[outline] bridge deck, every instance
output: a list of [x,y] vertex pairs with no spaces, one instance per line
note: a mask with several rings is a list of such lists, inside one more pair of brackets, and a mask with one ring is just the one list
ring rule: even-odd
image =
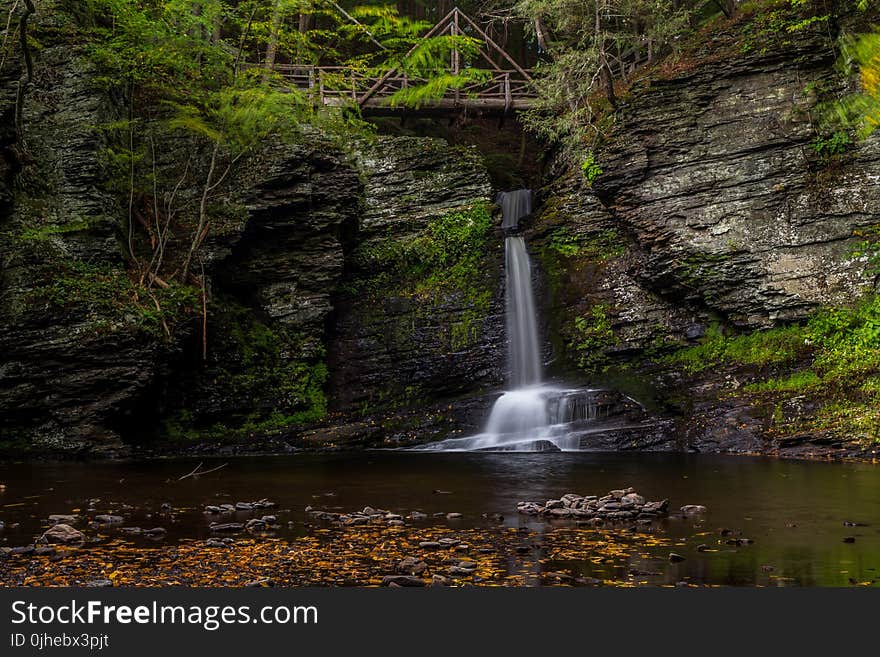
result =
[[[523,68],[476,23],[472,19],[455,7],[424,35],[423,39],[447,34],[455,36],[469,35],[481,40],[484,46],[479,49],[479,54],[490,68],[485,70],[489,78],[484,81],[449,90],[440,98],[427,100],[417,108],[444,111],[472,109],[484,112],[507,112],[528,107],[535,98],[530,72]],[[389,69],[378,75],[370,75],[350,67],[293,65],[275,65],[275,70],[288,80],[291,86],[312,94],[323,105],[335,105],[356,104],[360,107],[374,112],[405,109],[394,102],[393,95],[408,87],[424,84],[428,80],[408,77],[401,69]],[[460,52],[452,51],[449,68],[435,73],[460,75],[463,69]],[[498,62],[506,62],[505,68]]]
[[[287,65],[278,64],[275,68],[293,87],[313,95],[322,105],[337,106],[356,104],[371,110],[400,110],[392,104],[391,97],[400,90],[426,83],[424,79],[408,77],[404,74],[396,73],[383,76],[368,75],[347,67]],[[449,89],[442,98],[425,101],[422,106],[429,109],[451,110],[468,109],[487,111],[508,111],[527,108],[535,96],[527,79],[517,70],[497,70],[489,72],[491,76],[484,82],[473,83],[458,89]],[[444,73],[454,73],[451,69]]]

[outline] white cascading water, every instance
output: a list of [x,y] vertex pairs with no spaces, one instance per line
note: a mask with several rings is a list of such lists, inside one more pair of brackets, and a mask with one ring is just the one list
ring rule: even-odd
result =
[[539,384],[541,380],[540,348],[531,275],[531,264],[522,235],[506,236],[505,243],[506,267],[506,325],[508,345],[508,361],[509,383],[513,388],[518,389]]
[[509,383],[512,389],[502,394],[494,404],[483,433],[462,438],[449,439],[417,448],[423,450],[461,451],[488,450],[544,451],[549,449],[566,451],[578,449],[582,433],[572,433],[569,429],[572,423],[594,420],[599,410],[592,390],[564,389],[542,384],[541,349],[532,282],[532,267],[523,237],[514,233],[518,228],[520,219],[532,213],[532,190],[523,189],[499,194],[497,202],[502,207],[502,228],[509,230],[505,240],[506,321]]

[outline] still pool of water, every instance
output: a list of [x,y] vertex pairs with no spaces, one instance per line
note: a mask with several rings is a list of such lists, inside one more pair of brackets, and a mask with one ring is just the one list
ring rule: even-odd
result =
[[[210,536],[204,505],[268,498],[278,504],[274,510],[283,528],[277,535],[290,537],[307,532],[305,506],[344,511],[358,510],[367,505],[398,511],[459,512],[462,520],[428,520],[457,527],[477,527],[492,523],[481,515],[501,512],[507,525],[538,529],[566,524],[516,515],[517,500],[543,501],[570,492],[601,495],[611,489],[631,486],[650,500],[669,498],[673,510],[685,504],[705,504],[708,513],[699,518],[669,518],[653,531],[674,541],[671,549],[687,558],[681,563],[653,562],[652,569],[661,573],[649,581],[660,584],[684,580],[701,584],[847,586],[880,578],[880,468],[871,464],[812,462],[712,455],[625,453],[415,453],[374,451],[370,452],[251,457],[205,461],[204,469],[227,463],[223,469],[203,477],[178,480],[200,462],[188,459],[123,462],[1,464],[0,520],[7,524],[0,532],[0,546],[12,547],[30,542],[45,529],[48,515],[87,509],[91,499],[96,512],[124,515],[123,526],[166,527],[165,543]],[[722,528],[753,540],[754,544],[731,547],[720,534]],[[709,545],[714,552],[698,552],[699,544]],[[580,570],[588,576],[592,566],[585,562]],[[116,528],[101,531],[112,536]],[[848,521],[865,526],[845,526]]]

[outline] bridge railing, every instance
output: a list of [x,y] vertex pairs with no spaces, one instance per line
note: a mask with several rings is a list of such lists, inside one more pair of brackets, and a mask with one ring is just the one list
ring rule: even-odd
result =
[[[332,66],[310,66],[290,64],[278,64],[274,69],[294,87],[311,94],[323,105],[341,105],[349,103],[361,103],[363,98],[370,97],[365,106],[373,107],[389,106],[389,99],[401,90],[426,83],[427,79],[399,73],[381,76],[346,67]],[[452,108],[458,106],[470,105],[508,110],[522,108],[535,97],[530,81],[517,70],[488,70],[489,76],[486,80],[474,82],[457,89],[449,89],[442,98],[428,101],[430,105]],[[450,69],[442,72],[453,74]],[[381,86],[374,88],[381,81]]]

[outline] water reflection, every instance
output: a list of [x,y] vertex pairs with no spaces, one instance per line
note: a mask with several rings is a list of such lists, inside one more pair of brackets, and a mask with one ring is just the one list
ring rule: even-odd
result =
[[[685,504],[704,504],[710,509],[704,518],[668,519],[657,530],[687,559],[678,565],[656,560],[607,566],[661,574],[642,578],[654,583],[674,583],[683,577],[695,582],[741,585],[849,585],[880,578],[880,470],[870,464],[838,464],[705,455],[593,453],[539,454],[470,453],[430,454],[373,452],[353,454],[308,454],[291,456],[229,459],[229,466],[211,476],[177,480],[196,466],[198,459],[120,463],[0,464],[0,481],[8,486],[0,498],[0,520],[7,524],[0,534],[0,546],[22,545],[40,533],[47,515],[94,507],[97,513],[117,512],[126,517],[126,524],[167,527],[166,541],[207,536],[209,519],[202,514],[203,505],[270,498],[277,503],[283,536],[303,532],[304,506],[352,510],[371,505],[397,511],[458,512],[464,516],[457,526],[470,527],[497,523],[482,514],[501,513],[507,526],[549,531],[566,523],[553,524],[515,514],[517,500],[543,501],[565,493],[600,494],[614,488],[631,486],[650,499],[670,498],[673,509]],[[755,541],[749,546],[728,545],[720,530]],[[586,576],[593,576],[596,566],[585,562],[576,568]],[[868,526],[844,526],[845,521],[864,523]],[[707,545],[711,551],[699,552],[698,545]],[[843,543],[844,537],[854,537],[855,543]]]

